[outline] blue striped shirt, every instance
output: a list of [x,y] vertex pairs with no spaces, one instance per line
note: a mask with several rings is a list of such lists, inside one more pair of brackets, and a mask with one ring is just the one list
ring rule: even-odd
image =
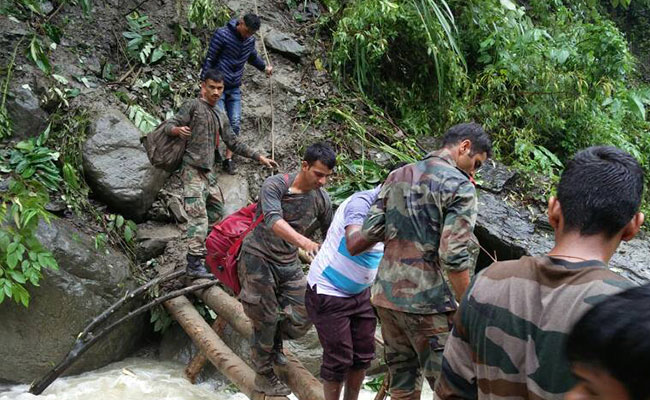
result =
[[345,228],[350,225],[362,225],[366,215],[377,197],[380,187],[370,190],[356,193],[342,203],[335,214],[323,244],[321,248],[311,265],[307,279],[310,286],[317,285],[316,293],[340,297],[348,297],[358,294],[372,285],[376,275],[378,266],[383,256],[383,243],[377,243],[370,249],[354,257],[347,251],[345,232]]

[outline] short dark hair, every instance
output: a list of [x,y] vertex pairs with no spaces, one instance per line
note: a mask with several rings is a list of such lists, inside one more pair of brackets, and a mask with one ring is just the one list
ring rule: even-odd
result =
[[480,124],[471,122],[473,123],[464,123],[455,125],[448,129],[444,135],[442,147],[454,146],[464,140],[471,140],[471,155],[485,152],[489,158],[492,154],[492,144],[489,136]]
[[306,150],[304,154],[303,160],[307,162],[311,166],[314,162],[319,161],[330,169],[334,169],[336,162],[336,155],[333,149],[327,144],[323,142],[318,142],[309,146]]
[[624,386],[633,400],[646,400],[650,398],[650,380],[648,380],[648,369],[650,362],[650,285],[646,285],[632,288],[604,299],[580,318],[571,331],[566,342],[566,353],[570,362],[586,363],[604,369]]
[[610,238],[617,234],[634,216],[640,205],[643,191],[644,173],[636,159],[626,152],[613,146],[593,146],[578,152],[567,165],[561,176],[557,193],[565,223],[565,231],[577,230],[583,235],[605,234]]
[[209,69],[204,73],[202,82],[208,81],[206,80],[208,79],[212,80],[216,82],[220,82],[224,81],[224,77],[223,73],[215,69]]
[[243,20],[246,26],[250,31],[252,33],[257,32],[259,29],[261,25],[261,21],[259,17],[255,14],[251,13],[247,13],[243,18]]

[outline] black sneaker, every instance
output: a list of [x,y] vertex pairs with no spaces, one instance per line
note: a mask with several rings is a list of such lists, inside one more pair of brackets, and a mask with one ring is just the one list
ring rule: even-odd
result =
[[235,170],[233,160],[231,159],[224,159],[222,163],[222,167],[224,171],[231,175],[233,175],[235,174]]
[[187,254],[187,260],[186,275],[190,277],[197,278],[214,279],[214,276],[208,272],[203,262],[203,257]]
[[277,377],[273,371],[267,372],[269,373],[261,374],[257,373],[255,377],[254,384],[255,390],[259,392],[263,393],[267,396],[287,396],[291,394],[290,388],[285,384]]

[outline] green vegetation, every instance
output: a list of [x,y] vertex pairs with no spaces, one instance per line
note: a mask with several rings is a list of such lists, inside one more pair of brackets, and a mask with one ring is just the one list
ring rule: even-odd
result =
[[153,64],[159,61],[171,50],[171,46],[167,43],[157,44],[158,40],[154,30],[146,15],[140,15],[135,11],[127,16],[129,30],[121,33],[128,41],[126,46],[128,55],[131,59],[139,62],[144,65]]
[[[593,144],[612,144],[630,151],[650,173],[648,124],[645,109],[650,102],[650,89],[638,83],[635,62],[627,41],[605,12],[609,2],[602,4],[594,0],[572,2],[557,0],[530,0],[523,5],[511,0],[417,0],[400,2],[387,0],[362,0],[354,2],[329,2],[334,25],[330,21],[322,26],[332,26],[331,69],[339,84],[364,95],[367,103],[393,117],[397,126],[410,137],[442,134],[450,125],[470,120],[479,121],[491,133],[498,159],[523,171],[547,176],[547,190],[558,177],[563,162],[579,149]],[[617,1],[612,6],[626,6],[630,3]]]

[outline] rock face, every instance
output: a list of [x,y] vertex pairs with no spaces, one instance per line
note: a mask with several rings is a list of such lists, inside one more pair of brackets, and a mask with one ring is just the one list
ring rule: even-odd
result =
[[[480,190],[478,199],[479,209],[475,233],[482,246],[491,253],[496,253],[498,260],[516,259],[526,255],[542,255],[548,252],[554,245],[554,233],[545,213],[510,203],[504,194],[512,175],[507,168],[499,164],[495,164],[485,171],[481,170],[481,177],[484,181],[480,186],[486,190]],[[610,261],[609,268],[636,283],[644,283],[650,281],[650,268],[646,262],[650,257],[650,244],[646,237],[640,237],[621,244]],[[484,268],[493,261],[481,250],[477,264],[477,270]]]
[[167,224],[152,222],[138,225],[137,230],[138,234],[137,237],[138,242],[136,250],[136,254],[138,261],[143,262],[156,257],[162,254],[168,242],[179,239],[182,234],[181,230],[174,224]]
[[218,185],[222,192],[224,200],[224,216],[231,214],[248,204],[249,188],[247,180],[241,178],[235,175],[220,174],[217,180]]
[[[92,237],[77,230],[68,220],[53,220],[51,226],[41,222],[37,235],[45,247],[51,250],[60,267],[58,271],[44,270],[44,277],[39,287],[30,287],[31,301],[28,309],[9,301],[0,304],[0,335],[2,342],[0,349],[0,380],[28,383],[38,378],[63,359],[70,349],[77,336],[90,321],[118,299],[128,290],[136,286],[130,275],[127,257],[109,248],[105,253],[95,250]],[[138,343],[146,327],[145,319],[136,319],[123,325],[101,340],[79,359],[67,373],[73,374],[95,369],[126,356]]]
[[96,196],[112,209],[130,219],[141,220],[153,202],[168,175],[165,171],[154,168],[149,162],[143,147],[140,143],[140,131],[131,123],[127,117],[118,110],[112,107],[98,113],[91,126],[91,135],[84,145],[83,154],[83,163],[86,179]]
[[271,49],[282,54],[295,61],[299,61],[300,58],[307,53],[307,49],[301,45],[288,35],[288,34],[271,29],[265,34],[264,39],[265,44]]
[[28,85],[23,85],[11,91],[7,103],[7,108],[13,127],[13,133],[14,137],[22,139],[32,137],[36,137],[46,129],[48,121],[48,114],[40,108],[38,97],[32,91]]

